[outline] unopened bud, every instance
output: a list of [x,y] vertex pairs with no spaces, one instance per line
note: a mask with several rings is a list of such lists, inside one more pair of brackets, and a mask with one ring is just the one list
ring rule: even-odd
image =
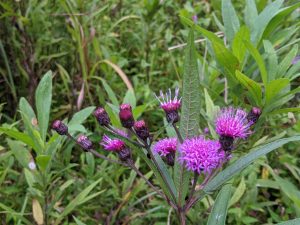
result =
[[110,119],[105,109],[101,107],[100,107],[96,109],[93,114],[96,118],[98,122],[101,126],[107,126],[111,123],[110,120]]
[[255,124],[259,118],[261,114],[261,109],[257,107],[253,107],[249,113],[248,112],[247,119],[250,123]]
[[125,147],[125,148],[120,149],[122,150],[117,151],[119,157],[121,161],[127,162],[131,161],[131,153],[129,148]]
[[92,143],[89,138],[83,135],[81,135],[77,138],[77,142],[83,149],[88,150],[92,149],[93,144]]
[[136,133],[141,139],[145,141],[146,141],[148,137],[149,139],[150,133],[149,135],[149,130],[144,120],[139,120],[141,121],[136,121],[134,124],[134,129]]
[[126,128],[131,128],[134,124],[134,120],[131,107],[129,104],[122,104],[121,106],[120,104],[120,109],[119,116],[122,126]]
[[56,131],[58,134],[62,135],[66,135],[68,132],[68,127],[60,120],[55,120],[52,124],[52,129]]
[[174,151],[172,153],[171,151],[168,155],[167,153],[165,161],[169,166],[174,166],[175,156],[175,151]]

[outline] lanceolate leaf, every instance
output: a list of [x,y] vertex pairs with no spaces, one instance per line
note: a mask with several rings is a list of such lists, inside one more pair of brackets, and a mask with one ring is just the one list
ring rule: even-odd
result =
[[38,124],[40,131],[41,136],[43,141],[45,141],[49,120],[50,110],[52,95],[52,72],[48,71],[44,76],[40,82],[37,88],[35,95],[36,106],[37,110],[38,120]]
[[228,42],[232,42],[233,38],[234,38],[235,34],[239,29],[240,25],[238,17],[233,6],[231,2],[231,0],[222,0],[222,14],[224,25],[226,38],[230,41]]
[[[183,83],[182,108],[181,115],[180,128],[180,132],[184,139],[185,138],[196,136],[199,132],[200,104],[200,85],[199,74],[197,68],[196,53],[194,43],[194,34],[192,29],[189,34],[188,45],[186,50],[184,66]],[[184,166],[176,161],[175,170],[175,184],[177,188],[178,192],[178,201],[180,205],[182,205],[186,196],[189,184],[190,173],[185,170]]]
[[262,146],[254,148],[251,152],[246,155],[242,157],[233,163],[221,172],[216,176],[207,184],[203,190],[205,192],[198,193],[197,197],[198,199],[199,200],[205,196],[205,194],[211,193],[212,192],[219,188],[219,187],[239,173],[257,159],[262,156],[290,142],[296,141],[300,141],[300,136],[292,136],[294,137],[285,138],[274,141]]
[[228,205],[231,195],[231,184],[227,184],[223,186],[219,193],[215,202],[212,210],[209,216],[208,222],[207,225],[225,225],[227,212]]
[[287,221],[276,224],[277,225],[299,225],[300,223],[300,218],[298,218],[296,219]]

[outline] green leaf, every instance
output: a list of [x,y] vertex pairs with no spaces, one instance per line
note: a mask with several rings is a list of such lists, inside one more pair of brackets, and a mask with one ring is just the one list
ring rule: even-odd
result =
[[291,220],[290,220],[275,224],[278,225],[299,225],[300,223],[300,218],[295,219]]
[[124,98],[123,103],[126,103],[131,105],[133,109],[136,107],[136,98],[134,92],[134,91],[129,89],[129,91],[128,89]]
[[283,19],[290,14],[295,10],[300,7],[300,2],[298,2],[293,5],[289,6],[285,8],[284,8],[277,13],[272,19],[269,23],[264,32],[263,37],[268,37],[271,33],[271,32],[275,30]]
[[[200,108],[200,83],[198,70],[197,63],[197,57],[194,44],[194,31],[191,29],[189,33],[188,42],[185,54],[184,68],[183,81],[183,85],[182,104],[180,126],[180,132],[183,138],[193,137],[199,134],[199,130]],[[188,190],[190,174],[184,167],[184,165],[180,164],[176,159],[175,170],[175,176],[174,178],[178,193],[178,203],[182,206]]]
[[258,50],[248,41],[244,41],[244,43],[247,48],[254,59],[258,65],[260,72],[262,80],[265,86],[267,86],[266,85],[268,81],[268,76],[267,71],[265,66],[264,61]]
[[268,81],[274,80],[276,76],[276,73],[278,65],[278,58],[275,50],[271,42],[267,40],[264,40],[263,43],[265,51],[266,57],[267,55],[268,63]]
[[245,181],[243,176],[242,178],[239,185],[238,186],[235,191],[231,199],[230,198],[229,206],[231,206],[237,203],[243,195],[246,190],[246,186]]
[[231,184],[228,184],[224,185],[218,194],[212,210],[209,216],[208,220],[207,225],[225,225],[227,213],[228,205],[231,195]]
[[287,86],[290,84],[289,79],[285,78],[282,78],[271,81],[268,85],[267,83],[266,90],[266,104],[269,104],[280,92],[282,90]]
[[238,174],[245,168],[257,159],[262,156],[282,146],[283,145],[293,141],[300,141],[300,136],[295,136],[287,138],[286,138],[274,141],[262,146],[257,147],[252,150],[246,155],[240,158],[225,169],[216,176],[208,183],[204,189],[205,193],[209,193],[215,190],[227,181],[233,177]]
[[94,182],[87,187],[74,198],[64,209],[64,210],[59,216],[55,223],[55,224],[59,224],[59,223],[64,217],[70,213],[78,206],[82,204],[91,199],[90,196],[95,197],[103,192],[104,191],[91,195],[89,195],[91,191],[95,188],[97,184],[99,184],[102,179],[101,177],[100,179]]
[[248,28],[249,26],[251,32],[252,31],[255,29],[255,25],[254,22],[258,16],[258,14],[256,6],[255,0],[246,0],[245,12],[244,19],[247,26]]
[[81,221],[74,216],[72,216],[77,225],[87,225]]
[[225,31],[225,35],[229,42],[231,43],[237,31],[239,30],[240,26],[239,20],[234,8],[231,2],[231,0],[222,0],[222,14],[224,25]]
[[117,98],[114,92],[104,79],[100,78],[101,81],[104,88],[107,93],[109,98],[111,101],[115,106],[119,106],[119,103]]
[[272,111],[271,114],[278,114],[292,112],[300,112],[300,107],[296,108],[285,108]]
[[33,148],[35,148],[35,146],[34,142],[29,135],[26,134],[21,132],[17,131],[16,130],[3,127],[0,127],[0,132],[2,132],[11,137],[18,140],[23,142],[25,144]]
[[24,170],[25,178],[29,187],[33,187],[36,182],[36,180],[32,172],[29,170],[25,168]]
[[198,26],[191,20],[185,17],[181,16],[181,20],[185,23],[204,35],[211,43],[214,51],[215,57],[218,63],[225,73],[230,82],[234,83],[236,82],[235,77],[235,70],[239,68],[239,62],[237,58],[225,47],[223,40],[216,36],[214,33],[207,30]]
[[233,53],[242,65],[242,61],[243,62],[246,52],[247,49],[244,43],[244,41],[250,41],[250,33],[249,29],[245,26],[242,26],[239,31],[238,31],[234,37],[232,45],[232,49]]
[[278,11],[283,3],[283,0],[277,0],[267,5],[267,7],[260,13],[258,17],[255,18],[253,23],[255,27],[251,34],[251,39],[255,46],[258,44],[267,26],[272,19],[278,12]]
[[38,125],[39,127],[42,140],[45,141],[48,127],[50,111],[52,96],[52,72],[48,71],[43,77],[38,86],[36,90],[35,96],[36,106],[38,118]]
[[74,114],[71,120],[69,121],[68,126],[82,124],[91,114],[95,109],[95,107],[93,106],[89,107],[88,107]]
[[7,139],[7,142],[10,148],[18,162],[25,168],[28,168],[28,165],[31,159],[31,156],[29,152],[24,146],[22,142],[18,141],[13,141],[9,139]]
[[245,75],[239,71],[237,69],[236,73],[236,77],[239,82],[248,90],[250,95],[254,101],[255,101],[256,105],[261,106],[262,97],[262,93],[260,84],[259,84]]
[[36,161],[39,167],[42,171],[45,171],[47,167],[51,157],[48,155],[40,155],[36,157]]
[[298,52],[298,45],[294,45],[294,47],[292,49],[285,57],[280,63],[278,67],[276,76],[277,78],[284,77],[287,72],[288,69],[291,65],[292,60],[295,58]]

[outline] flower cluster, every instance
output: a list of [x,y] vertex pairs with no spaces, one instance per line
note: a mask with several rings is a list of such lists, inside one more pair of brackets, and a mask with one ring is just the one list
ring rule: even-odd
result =
[[[169,89],[167,93],[160,91],[160,95],[156,97],[160,104],[160,108],[164,110],[168,122],[173,125],[177,132],[178,138],[165,138],[157,141],[151,148],[152,140],[148,126],[144,120],[135,121],[133,114],[131,104],[121,104],[119,108],[119,118],[122,125],[126,131],[113,127],[109,115],[103,107],[97,108],[93,113],[98,123],[114,136],[104,135],[100,144],[104,150],[116,153],[121,161],[128,163],[132,163],[132,154],[130,148],[127,147],[125,140],[144,148],[148,151],[148,155],[151,160],[155,160],[152,153],[160,155],[161,157],[168,165],[173,166],[176,158],[189,170],[198,173],[208,174],[222,165],[222,163],[229,159],[231,152],[234,148],[235,139],[245,139],[252,134],[251,128],[257,121],[262,113],[260,109],[256,107],[252,108],[248,114],[244,109],[230,107],[224,108],[219,112],[215,120],[215,131],[219,136],[219,140],[212,140],[208,138],[210,135],[210,131],[207,127],[203,131],[204,136],[189,138],[183,140],[175,125],[180,119],[179,112],[181,105],[181,98],[179,98],[179,88],[175,89],[174,97],[172,97],[172,91]],[[59,135],[67,135],[72,138],[68,132],[68,128],[60,119],[53,122],[52,127]],[[93,147],[93,143],[87,136],[79,135],[76,141],[84,150],[91,151]],[[130,140],[134,134],[137,140]]]

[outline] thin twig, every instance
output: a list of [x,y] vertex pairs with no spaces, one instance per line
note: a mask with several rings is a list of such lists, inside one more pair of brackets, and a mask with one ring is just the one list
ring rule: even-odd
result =
[[[175,49],[184,47],[188,44],[186,43],[182,43],[184,44],[179,44],[168,48],[168,51],[175,50]],[[207,40],[208,39],[204,38],[202,39],[198,39],[193,42],[195,43],[199,43],[203,42]],[[222,32],[216,32],[215,34],[219,37],[225,36],[224,35],[224,33]]]

